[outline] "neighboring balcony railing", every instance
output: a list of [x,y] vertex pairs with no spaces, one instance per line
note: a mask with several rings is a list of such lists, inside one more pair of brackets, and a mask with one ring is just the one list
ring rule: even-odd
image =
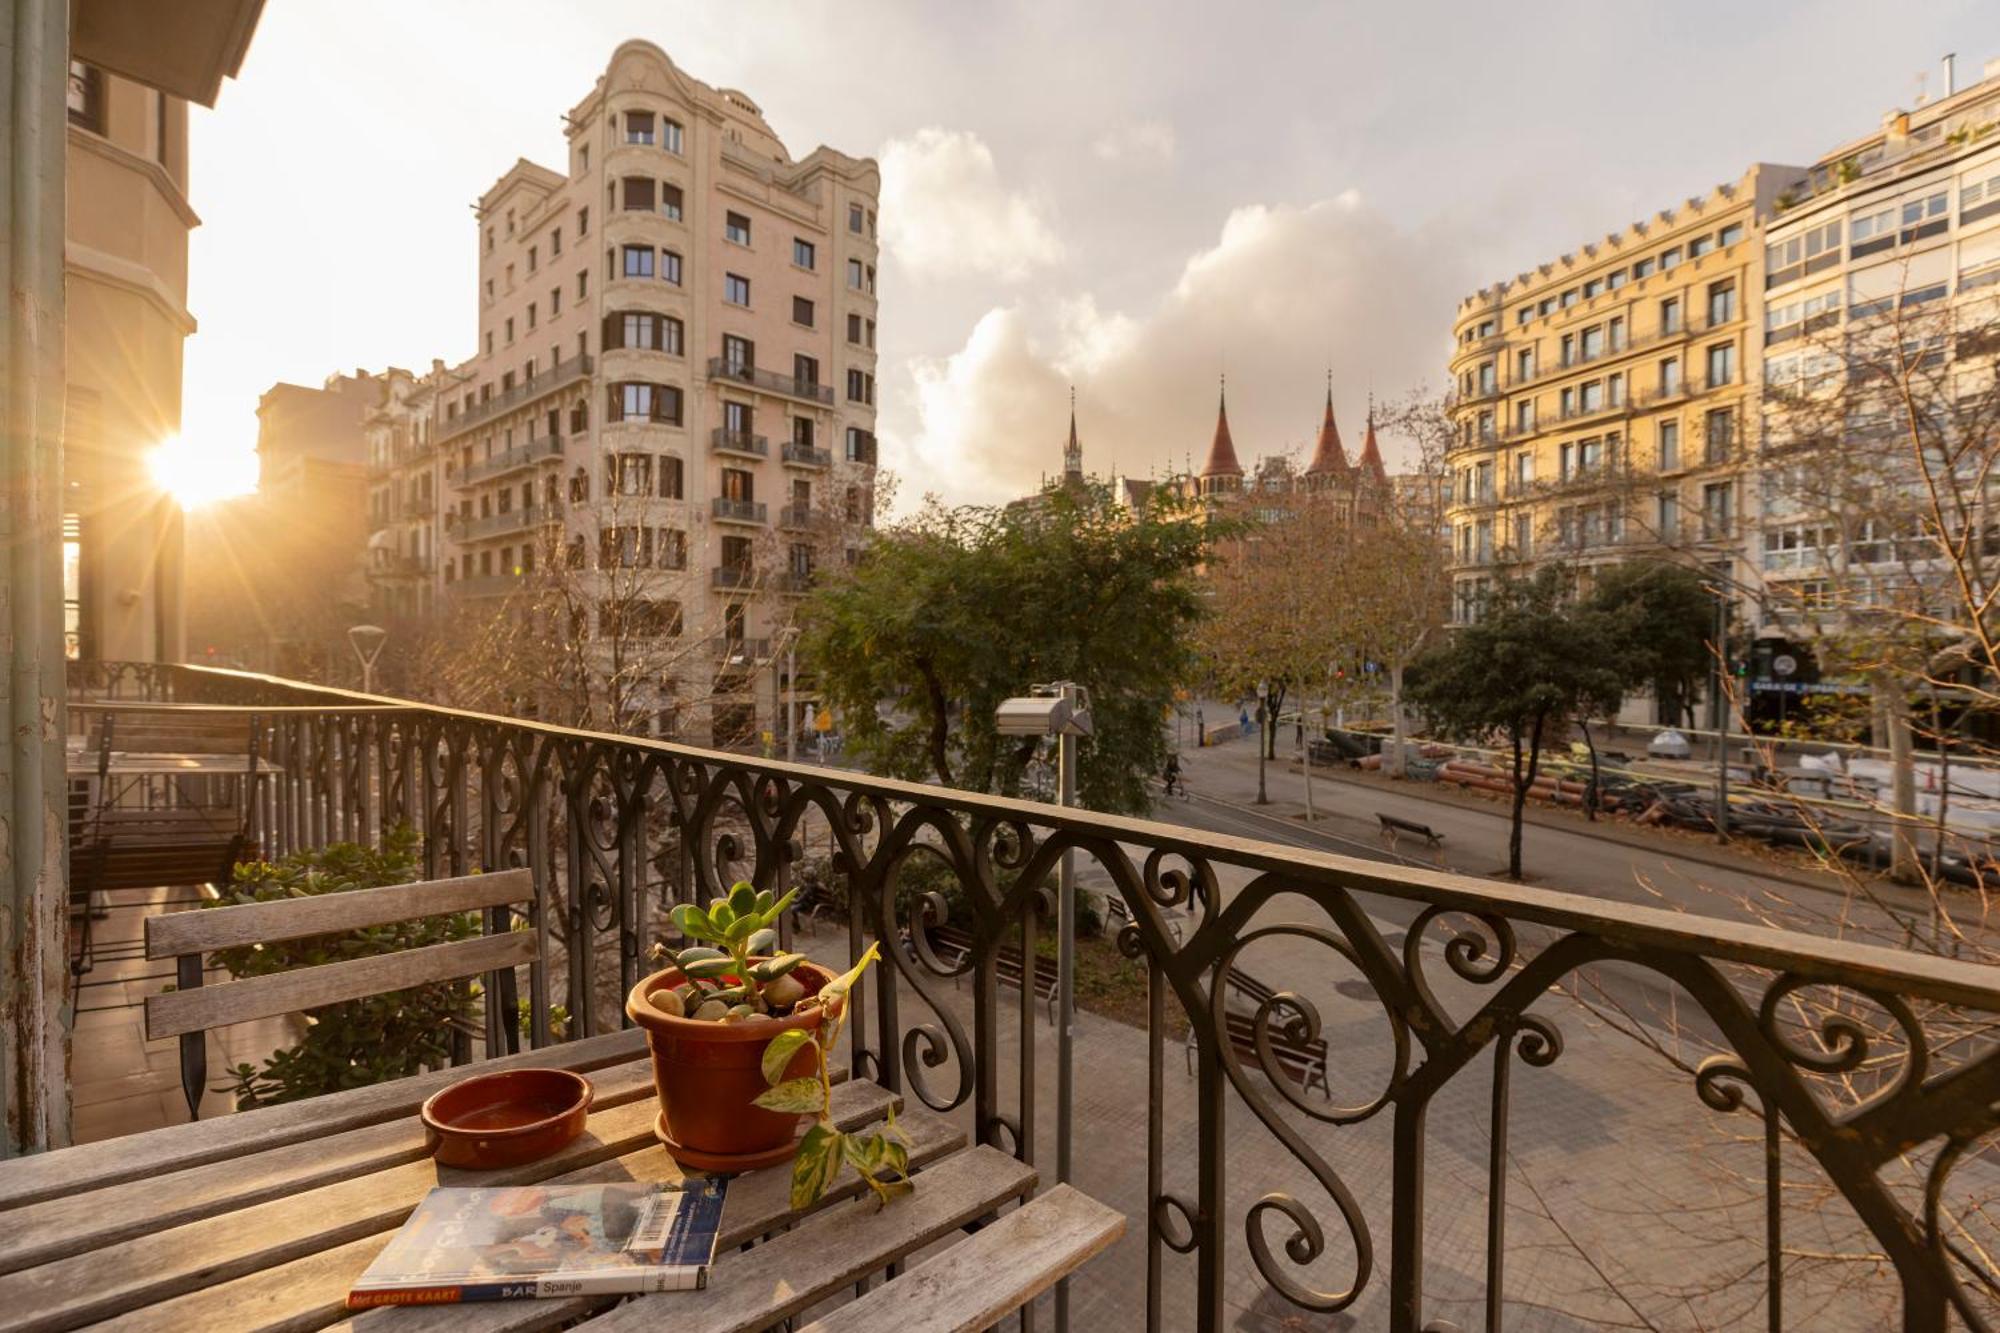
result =
[[732,431],[724,428],[715,428],[711,433],[712,448],[717,451],[760,458],[769,458],[768,437],[747,432]]
[[720,379],[823,405],[831,405],[834,401],[833,389],[814,380],[772,372],[726,358],[709,358],[708,374],[711,379]]
[[712,568],[711,586],[718,589],[748,589],[754,587],[757,582],[756,570],[752,566],[744,565],[725,564]]
[[762,502],[716,497],[712,500],[711,510],[713,518],[724,521],[760,525],[767,523],[767,505]]
[[439,442],[457,436],[510,409],[535,400],[588,375],[592,369],[592,358],[587,355],[579,355],[560,362],[525,381],[440,422],[435,438]]
[[452,537],[462,542],[515,533],[560,518],[560,511],[543,506],[526,506],[469,519],[459,519],[452,515],[447,525]]
[[560,437],[550,436],[496,454],[486,459],[475,460],[464,469],[461,485],[494,479],[548,460],[561,458],[563,451],[563,442]]
[[795,530],[809,528],[812,522],[811,506],[800,504],[788,504],[780,508],[779,524],[782,528]]
[[815,446],[788,441],[783,444],[782,461],[787,464],[798,466],[816,468],[824,468],[830,465],[831,455],[829,450]]
[[[775,894],[803,886],[837,926],[813,945],[824,962],[879,943],[883,959],[849,994],[845,1071],[960,1122],[977,1141],[1039,1164],[1046,1188],[1072,1159],[1094,1195],[1126,1201],[1129,1239],[1072,1281],[1149,1329],[1231,1329],[1250,1306],[1273,1322],[1394,1330],[1502,1325],[1503,1304],[1532,1299],[1517,1265],[1622,1240],[1619,1286],[1570,1325],[1658,1325],[1615,1302],[1667,1292],[1677,1324],[1686,1283],[1712,1282],[1733,1311],[1838,1309],[1852,1327],[1980,1327],[1990,1304],[1980,1219],[2000,1090],[2000,968],[1711,916],[1495,881],[963,790],[412,704],[241,673],[184,667],[88,676],[179,700],[259,710],[281,780],[271,786],[275,853],[412,826],[431,877],[521,865],[535,877],[534,909],[495,909],[561,939],[563,962],[496,972],[483,1018],[488,1050],[548,1045],[557,1004],[576,1038],[626,1025],[621,1005],[672,905],[710,897],[739,877]],[[1067,857],[1110,908],[1118,954],[1145,979],[1139,1027],[1086,1017],[1068,1070],[1036,989],[1017,990],[1056,914],[1052,888]],[[1555,1210],[1597,1184],[1614,1189],[1616,1214],[1585,1213],[1585,1240],[1550,1240]],[[1047,1080],[1080,1075],[1090,1108],[1082,1138],[1050,1114]],[[715,655],[748,671],[768,664],[769,641],[722,639]],[[1710,1166],[1727,1182],[1677,1194],[1662,1173]],[[921,866],[952,891],[898,894]]]
[[466,598],[496,597],[508,595],[523,585],[523,580],[518,576],[510,574],[468,576],[446,584],[446,594]]

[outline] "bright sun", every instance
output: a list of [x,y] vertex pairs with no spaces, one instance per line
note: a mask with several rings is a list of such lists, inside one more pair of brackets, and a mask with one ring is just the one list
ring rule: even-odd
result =
[[191,509],[255,490],[257,484],[255,456],[239,457],[225,452],[201,449],[186,439],[176,436],[163,441],[149,453],[148,464],[154,481],[177,500],[184,509]]

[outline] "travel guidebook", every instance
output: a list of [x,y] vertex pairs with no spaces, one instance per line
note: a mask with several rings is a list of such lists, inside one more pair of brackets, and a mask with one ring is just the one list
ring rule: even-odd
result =
[[696,1179],[679,1182],[433,1189],[356,1284],[346,1300],[349,1308],[665,1291],[705,1287],[714,1253],[727,1184],[725,1179]]

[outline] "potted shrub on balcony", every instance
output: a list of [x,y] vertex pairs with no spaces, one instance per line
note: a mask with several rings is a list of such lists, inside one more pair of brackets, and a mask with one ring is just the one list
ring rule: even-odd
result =
[[[852,1163],[882,1201],[909,1189],[906,1150],[891,1116],[886,1133],[864,1136],[843,1133],[831,1123],[828,1055],[837,1039],[848,992],[878,954],[873,945],[851,971],[837,977],[796,953],[777,953],[776,922],[792,901],[740,882],[705,909],[687,903],[674,908],[672,920],[689,945],[671,953],[672,965],[639,981],[627,998],[627,1013],[646,1033],[661,1107],[655,1132],[676,1160],[695,1169],[732,1172],[773,1165],[795,1156],[792,1202],[798,1208],[817,1200],[845,1162]],[[809,1115],[815,1121],[800,1139],[799,1122]]]

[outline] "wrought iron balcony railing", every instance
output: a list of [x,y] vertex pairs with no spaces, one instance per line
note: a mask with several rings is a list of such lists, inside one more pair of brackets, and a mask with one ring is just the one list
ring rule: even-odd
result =
[[[561,939],[563,963],[496,972],[483,1017],[490,1051],[550,1043],[552,1005],[566,1005],[572,1037],[614,1029],[667,910],[743,878],[777,893],[798,885],[807,850],[829,849],[813,870],[818,902],[848,919],[807,947],[852,957],[876,941],[885,957],[850,994],[848,1069],[938,1112],[962,1111],[972,1136],[1123,1204],[1134,1221],[1126,1242],[1076,1279],[1153,1329],[1234,1328],[1244,1310],[1413,1333],[1442,1323],[1499,1328],[1513,1267],[1561,1246],[1541,1223],[1572,1189],[1623,1175],[1609,1231],[1635,1242],[1633,1291],[1654,1278],[1677,1290],[1697,1267],[1729,1294],[1734,1319],[1793,1292],[1825,1295],[1824,1273],[1800,1255],[1862,1258],[1836,1276],[1838,1308],[1857,1327],[1981,1327],[1992,1304],[1980,1210],[1997,1185],[1990,1157],[2000,1096],[2000,968],[1617,900],[1551,891],[954,789],[425,706],[240,673],[185,667],[89,672],[90,682],[257,712],[281,778],[271,788],[272,851],[414,827],[431,877],[506,865],[530,869],[538,898],[523,925]],[[1090,1143],[1046,1114],[1046,1079],[1075,1077],[1033,994],[1011,998],[1050,927],[1058,869],[1073,857],[1112,904],[1117,953],[1144,977],[1143,1027],[1086,1026]],[[1665,1189],[1665,1174],[1707,1159],[1727,1171],[1741,1205]],[[760,666],[769,643],[727,639],[717,655]],[[1603,998],[1616,1023],[1596,1023],[1566,989]],[[1619,1306],[1577,1323],[1646,1322]],[[1681,1027],[1648,1026],[1669,1006]]]
[[460,484],[465,485],[493,479],[534,465],[543,461],[561,458],[564,448],[562,438],[555,436],[549,436],[496,454],[488,458],[475,460],[465,468]]
[[824,468],[830,465],[831,457],[830,450],[793,441],[788,441],[783,444],[782,461],[790,465],[815,468]]
[[763,502],[716,497],[712,501],[711,511],[714,518],[724,521],[760,525],[767,523],[767,505]]
[[831,405],[834,401],[833,389],[814,380],[776,373],[724,357],[715,357],[708,360],[708,374],[711,379],[721,379],[766,391],[822,405]]
[[711,433],[712,448],[716,451],[765,458],[769,456],[768,440],[765,436],[747,432],[732,431],[725,428],[714,428]]
[[439,423],[435,438],[439,442],[453,438],[513,408],[535,400],[588,375],[592,369],[592,357],[580,354],[563,361],[518,384]]

